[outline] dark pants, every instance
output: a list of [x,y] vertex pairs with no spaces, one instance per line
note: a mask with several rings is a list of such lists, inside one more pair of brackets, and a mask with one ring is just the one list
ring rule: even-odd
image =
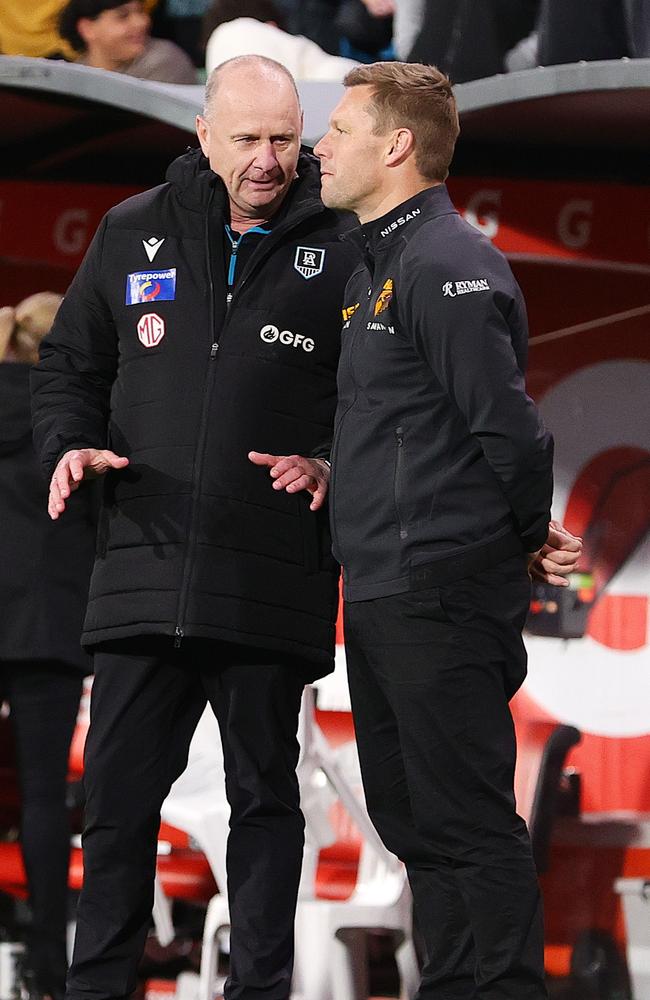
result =
[[225,993],[228,1000],[287,1000],[293,963],[293,924],[303,847],[304,826],[295,771],[298,755],[296,732],[303,682],[297,670],[278,654],[212,642],[184,641],[182,650],[174,650],[168,640],[152,640],[135,644],[117,643],[96,653],[90,724],[85,756],[86,824],[83,840],[85,877],[78,910],[75,950],[68,980],[69,1000],[101,1000],[128,996],[136,987],[136,971],[150,923],[160,809],[173,781],[185,768],[191,736],[208,699],[218,720],[223,744],[227,795],[232,810],[227,858],[231,924],[231,970]]
[[539,1000],[545,998],[541,901],[525,822],[515,812],[513,788],[516,737],[507,701],[525,677],[526,659],[521,634],[529,599],[529,582],[522,556],[514,558],[475,576],[442,587],[345,605],[345,633],[350,689],[365,792],[370,815],[386,846],[406,863],[414,898],[416,918],[427,949],[419,1000]]
[[5,692],[9,701],[16,744],[18,770],[21,793],[21,843],[27,877],[32,920],[29,942],[29,958],[37,989],[41,992],[59,996],[63,994],[67,969],[66,940],[70,822],[66,804],[66,788],[69,750],[80,702],[82,679],[80,670],[50,661],[29,662],[2,662],[0,669]]

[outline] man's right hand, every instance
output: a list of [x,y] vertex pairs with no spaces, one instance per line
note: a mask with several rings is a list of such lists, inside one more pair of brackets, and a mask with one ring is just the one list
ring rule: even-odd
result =
[[52,520],[56,520],[65,509],[67,499],[79,486],[84,478],[91,478],[103,475],[110,469],[122,469],[129,464],[129,458],[117,456],[113,451],[87,448],[72,450],[65,453],[59,461],[51,478],[48,503],[48,513]]

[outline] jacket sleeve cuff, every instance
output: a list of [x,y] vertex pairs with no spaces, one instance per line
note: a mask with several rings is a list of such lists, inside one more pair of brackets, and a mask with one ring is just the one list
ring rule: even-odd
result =
[[545,518],[543,521],[539,522],[532,528],[527,531],[521,538],[522,543],[526,552],[536,552],[546,543],[548,535],[549,525],[549,519]]
[[44,468],[46,480],[49,482],[58,464],[63,456],[70,451],[75,450],[80,450],[97,446],[88,444],[88,442],[73,442],[66,445],[56,456],[52,462],[48,460],[47,464]]
[[331,464],[331,450],[332,442],[330,441],[326,441],[313,449],[308,457],[315,459],[322,459]]

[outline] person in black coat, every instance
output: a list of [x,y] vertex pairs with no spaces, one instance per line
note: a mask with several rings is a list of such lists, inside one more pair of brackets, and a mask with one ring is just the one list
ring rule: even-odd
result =
[[[68,992],[70,999],[124,997],[132,991],[151,913],[160,807],[173,781],[185,766],[191,735],[208,698],[221,728],[231,823],[227,862],[231,928],[231,962],[226,1000],[287,1000],[293,961],[293,924],[304,837],[296,775],[298,714],[304,682],[332,670],[339,583],[323,501],[329,472],[326,460],[335,408],[342,294],[355,254],[338,241],[350,221],[322,206],[317,160],[300,148],[301,116],[295,83],[286,70],[274,61],[250,56],[223,63],[208,80],[205,111],[196,121],[200,147],[171,164],[167,183],[122,202],[105,217],[60,310],[33,374],[35,439],[51,482],[49,512],[56,521],[85,477],[105,474],[96,559],[83,638],[94,651],[95,675],[85,765],[84,878]],[[271,491],[265,466],[270,453],[286,452],[290,442],[309,457],[289,462]]]
[[431,64],[448,74],[454,84],[491,76],[504,71],[504,56],[518,41],[527,36],[534,27],[540,0],[483,0],[478,4],[468,0],[437,0],[437,3],[425,3],[421,28],[408,57],[409,62]]
[[563,574],[574,571],[582,544],[550,520],[553,442],[525,388],[527,329],[523,299],[505,257],[455,211],[444,185],[459,130],[458,115],[449,79],[434,67],[390,62],[355,68],[345,79],[346,92],[331,114],[329,131],[313,150],[321,161],[323,202],[333,209],[355,211],[360,225],[350,235],[362,257],[346,288],[330,491],[334,551],[343,565],[347,672],[368,813],[387,848],[405,862],[426,957],[418,996],[430,1000],[541,1000],[545,997],[541,903],[527,829],[516,812],[513,788],[515,741],[508,701],[525,678],[526,656],[521,633],[530,601],[530,574],[539,570],[545,580],[567,586]]
[[58,998],[64,993],[66,971],[66,927],[70,824],[65,802],[68,755],[80,699],[83,677],[91,671],[91,661],[79,643],[93,557],[96,521],[90,491],[74,498],[68,522],[60,532],[47,516],[45,508],[47,491],[32,444],[29,386],[29,365],[37,359],[37,342],[49,328],[61,296],[39,292],[14,310],[6,306],[0,317],[0,561],[0,695],[8,699],[16,743],[21,799],[21,841],[32,913],[28,960],[36,993]]

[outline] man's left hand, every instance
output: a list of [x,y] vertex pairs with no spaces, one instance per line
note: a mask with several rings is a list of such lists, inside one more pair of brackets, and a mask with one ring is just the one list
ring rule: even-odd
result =
[[575,571],[582,552],[582,539],[573,535],[560,523],[556,521],[550,521],[546,544],[534,555],[529,564],[529,571],[532,579],[562,587],[566,587],[570,584],[566,578]]
[[291,493],[307,490],[313,495],[309,510],[315,511],[322,507],[328,490],[330,471],[328,463],[321,459],[312,459],[297,455],[287,456],[280,456],[252,451],[248,455],[249,460],[257,465],[269,467],[270,475],[274,480],[273,488],[277,490],[284,489]]

